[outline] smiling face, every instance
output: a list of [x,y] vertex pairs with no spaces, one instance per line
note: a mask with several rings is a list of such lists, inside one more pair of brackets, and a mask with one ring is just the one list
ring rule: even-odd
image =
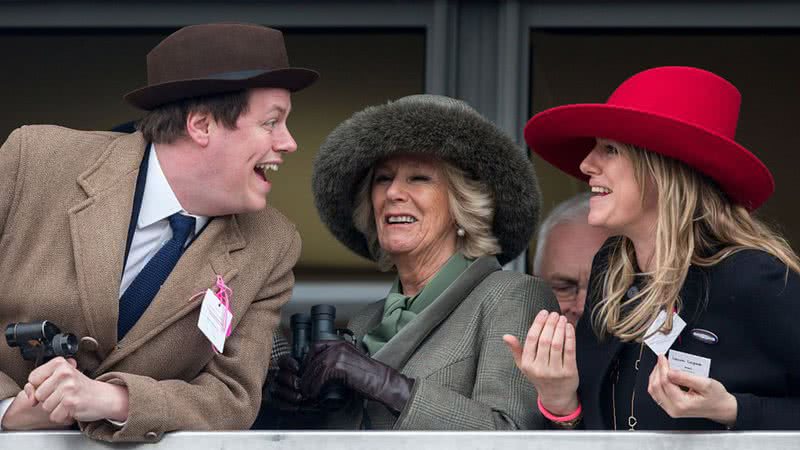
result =
[[623,145],[610,139],[597,138],[593,149],[580,164],[580,170],[590,177],[589,183],[592,191],[588,221],[590,225],[606,227],[615,234],[621,234],[633,239],[645,237],[654,233],[657,216],[657,194],[649,174],[645,183],[645,195],[642,197],[642,188],[636,179],[634,166]]
[[203,189],[207,191],[208,200],[204,206],[204,215],[218,215],[261,210],[266,207],[268,194],[273,186],[268,178],[271,171],[277,171],[283,160],[283,154],[296,151],[297,146],[288,129],[286,121],[291,108],[290,92],[284,89],[270,88],[251,89],[248,110],[238,117],[235,129],[229,129],[214,120],[209,128],[209,144],[204,153],[202,162],[208,169],[203,181]]
[[419,156],[405,155],[391,158],[378,163],[375,167],[371,191],[371,199],[378,238],[381,248],[393,258],[403,255],[417,257],[434,253],[449,256],[455,253],[457,240],[455,223],[449,211],[448,184],[440,164],[435,159]]

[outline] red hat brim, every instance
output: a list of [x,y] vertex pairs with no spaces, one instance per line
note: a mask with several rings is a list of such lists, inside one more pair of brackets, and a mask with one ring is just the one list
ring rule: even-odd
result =
[[593,148],[596,136],[641,147],[681,161],[714,180],[733,202],[754,210],[761,206],[774,191],[774,180],[766,166],[752,153],[731,139],[690,123],[640,110],[605,104],[572,104],[553,108],[539,113],[529,120],[524,131],[525,140],[532,151],[557,168],[581,180],[589,180],[578,168],[581,162]]

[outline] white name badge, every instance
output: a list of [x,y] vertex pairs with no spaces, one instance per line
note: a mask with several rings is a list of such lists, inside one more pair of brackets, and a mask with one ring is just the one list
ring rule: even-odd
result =
[[673,313],[673,318],[672,329],[667,335],[659,330],[665,322],[667,317],[666,312],[662,310],[657,316],[646,332],[645,336],[649,336],[643,341],[658,355],[662,355],[666,353],[686,325],[685,321],[676,313]]
[[711,360],[708,358],[698,356],[674,350],[670,350],[668,359],[670,367],[690,374],[707,378],[709,377]]
[[217,296],[208,288],[202,302],[200,314],[198,322],[198,327],[220,353],[223,351],[226,338],[227,331],[230,326],[233,316],[226,306],[222,304]]

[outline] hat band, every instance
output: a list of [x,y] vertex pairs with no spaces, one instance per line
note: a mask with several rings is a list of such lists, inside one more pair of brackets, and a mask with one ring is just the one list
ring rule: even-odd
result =
[[228,80],[243,80],[252,78],[264,74],[270,70],[258,69],[256,70],[250,70],[227,72],[218,73],[206,75],[192,79]]

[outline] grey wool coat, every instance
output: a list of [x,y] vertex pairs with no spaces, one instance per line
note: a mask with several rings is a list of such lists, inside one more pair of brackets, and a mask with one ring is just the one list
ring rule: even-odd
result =
[[[380,403],[353,401],[346,410],[330,413],[326,419],[326,427],[349,429],[363,428],[407,430],[505,430],[542,428],[543,420],[536,407],[537,392],[515,365],[511,354],[502,340],[503,334],[512,334],[523,340],[536,314],[542,309],[558,312],[558,306],[549,287],[540,279],[519,273],[502,271],[495,257],[484,257],[478,259],[438,298],[372,356],[415,380],[411,396],[400,416],[396,417]],[[363,336],[381,321],[384,300],[368,305],[349,324],[360,345]]]

